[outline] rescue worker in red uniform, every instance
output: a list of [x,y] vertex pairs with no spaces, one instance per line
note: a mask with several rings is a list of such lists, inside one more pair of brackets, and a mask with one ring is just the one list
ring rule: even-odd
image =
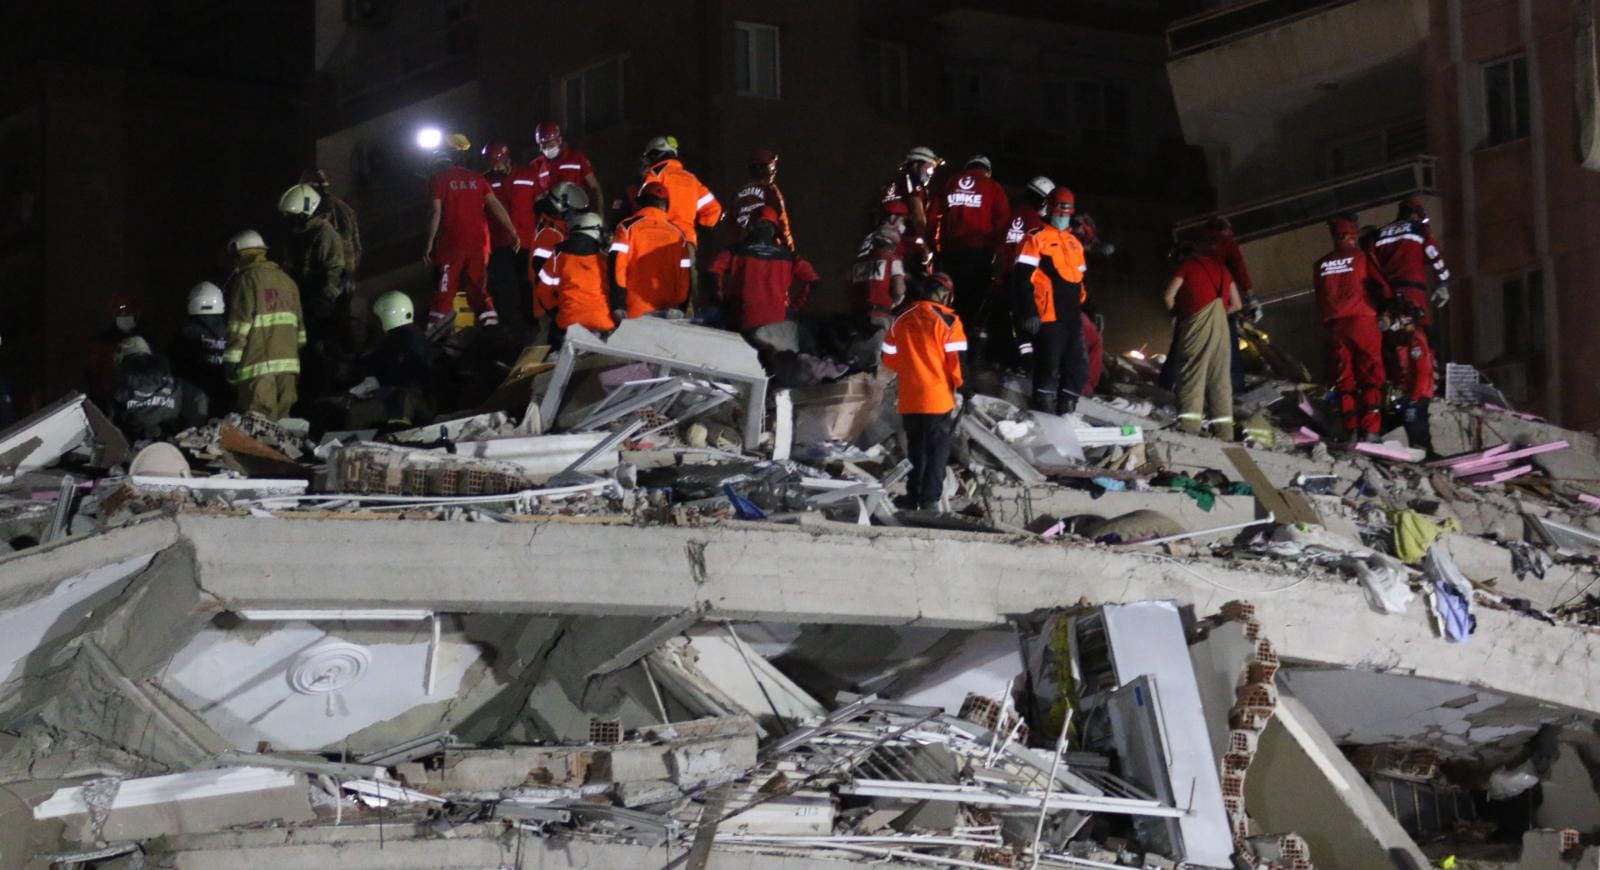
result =
[[488,326],[499,323],[494,301],[486,291],[486,268],[489,249],[489,219],[493,219],[507,235],[514,251],[520,249],[515,227],[499,200],[490,195],[489,183],[483,176],[455,163],[470,149],[470,142],[462,134],[451,134],[438,161],[443,165],[432,178],[429,185],[432,208],[423,261],[436,269],[438,277],[430,312],[430,327],[451,320],[456,291],[464,292],[481,325]]
[[566,330],[576,324],[598,333],[607,332],[615,328],[610,302],[611,284],[607,259],[601,244],[601,219],[593,213],[584,211],[573,216],[570,222],[571,232],[540,268],[536,305],[539,315],[554,314],[556,330],[552,335],[552,347],[559,346]]
[[1400,204],[1395,221],[1379,229],[1370,255],[1393,294],[1390,314],[1391,328],[1385,332],[1389,381],[1398,384],[1403,394],[1403,421],[1411,445],[1431,450],[1431,432],[1428,423],[1428,408],[1435,389],[1435,357],[1430,338],[1433,323],[1429,287],[1432,304],[1442,308],[1449,300],[1450,272],[1428,227],[1429,220],[1422,201],[1413,197]]
[[914,303],[896,318],[882,339],[883,364],[898,375],[898,407],[906,434],[907,454],[913,466],[906,480],[907,493],[902,505],[911,509],[937,509],[940,503],[955,423],[955,394],[960,389],[969,400],[971,392],[965,386],[962,357],[967,348],[967,338],[961,320],[948,305],[953,290],[948,276],[937,274],[919,283]]
[[992,178],[992,164],[985,155],[974,155],[967,162],[962,172],[951,178],[931,204],[928,221],[932,225],[937,268],[952,278],[955,287],[954,306],[963,323],[972,325],[972,339],[981,353],[986,345],[985,312],[990,280],[997,251],[1005,242],[1011,216],[1004,189]]
[[903,241],[908,266],[916,275],[927,275],[931,259],[928,218],[929,198],[928,187],[937,169],[943,162],[930,148],[918,146],[909,151],[894,178],[880,190],[879,209],[896,202],[904,203],[907,210],[906,230]]
[[[1081,298],[1083,307],[1081,316],[1086,360],[1086,377],[1081,391],[1082,395],[1093,395],[1103,372],[1103,341],[1104,319],[1090,301],[1087,280]],[[1086,254],[1111,255],[1115,249],[1114,245],[1100,237],[1096,221],[1088,213],[1076,212],[1073,217],[1071,233],[1080,240]]]
[[802,308],[819,276],[810,263],[796,255],[781,239],[780,217],[772,207],[764,207],[754,215],[744,239],[713,258],[708,271],[713,277],[726,320],[747,335],[764,326],[783,321]]
[[795,242],[783,194],[777,184],[778,156],[776,152],[763,148],[755,151],[751,156],[749,166],[750,179],[740,188],[734,207],[734,215],[741,237],[748,232],[755,217],[764,208],[772,208],[778,217],[778,241],[793,250]]
[[903,236],[907,211],[904,202],[886,203],[883,221],[863,241],[851,269],[851,288],[855,311],[874,329],[887,328],[892,320],[892,312],[906,296],[906,271],[903,260]]
[[529,164],[529,174],[536,184],[535,195],[541,195],[563,182],[572,182],[585,190],[591,203],[599,204],[604,202],[603,192],[588,158],[583,152],[569,146],[565,143],[560,126],[555,121],[543,121],[536,127],[535,140],[540,153]]
[[1087,379],[1087,361],[1083,341],[1081,310],[1085,264],[1082,243],[1069,231],[1076,198],[1068,188],[1056,187],[1049,196],[1048,223],[1027,233],[1019,249],[1012,275],[1012,291],[1019,322],[1019,352],[1033,361],[1032,408],[1047,413],[1071,413]]
[[[522,332],[533,326],[531,272],[528,264],[537,227],[534,205],[538,190],[538,183],[530,167],[513,165],[508,144],[497,140],[486,145],[483,151],[490,191],[509,215],[515,231],[514,236],[497,222],[490,225],[491,248],[486,273],[487,286],[497,311]],[[511,242],[514,237],[520,249],[514,251]]]
[[1335,249],[1317,261],[1313,269],[1313,285],[1321,316],[1328,330],[1334,383],[1345,431],[1352,440],[1379,441],[1384,380],[1381,338],[1374,301],[1381,303],[1388,295],[1382,281],[1357,243],[1358,224],[1352,217],[1339,217],[1328,221]]
[[1013,301],[1011,291],[1011,275],[1019,249],[1026,235],[1034,229],[1043,226],[1048,197],[1055,188],[1054,181],[1039,175],[1029,181],[1023,191],[1008,209],[1011,217],[996,255],[985,327],[988,337],[986,355],[989,360],[1013,369],[1020,363],[1014,335]]

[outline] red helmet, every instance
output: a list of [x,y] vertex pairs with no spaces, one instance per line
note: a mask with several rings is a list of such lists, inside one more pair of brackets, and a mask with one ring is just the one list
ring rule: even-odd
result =
[[770,177],[776,174],[777,169],[778,155],[774,150],[764,148],[754,150],[749,159],[749,166],[752,174]]
[[895,216],[905,216],[909,215],[909,208],[903,200],[899,199],[895,199],[887,202],[882,205],[882,210],[886,215]]
[[1328,222],[1329,232],[1335,240],[1348,236],[1354,238],[1358,232],[1358,225],[1356,220],[1344,216],[1331,218]]
[[1052,192],[1048,200],[1049,209],[1051,213],[1070,213],[1075,210],[1075,196],[1071,190],[1062,186],[1058,186]]
[[670,200],[667,188],[659,182],[652,181],[643,185],[638,192],[638,198],[641,202],[647,198],[652,198],[660,201],[664,207]]
[[1207,224],[1207,228],[1214,234],[1220,237],[1231,237],[1233,233],[1233,228],[1230,220],[1226,217],[1220,214],[1212,217]]
[[953,279],[947,273],[941,272],[935,272],[928,277],[929,291],[950,293],[954,291],[954,286]]
[[1411,197],[1402,202],[1399,207],[1397,218],[1402,220],[1407,219],[1419,221],[1426,223],[1428,219],[1424,202],[1419,197]]
[[555,121],[544,121],[537,125],[535,133],[535,141],[541,148],[550,147],[560,147],[563,142],[561,128]]
[[140,313],[140,305],[137,299],[127,292],[120,291],[113,294],[109,303],[110,314],[114,318],[124,316],[133,316],[137,317]]
[[491,167],[510,160],[510,151],[508,145],[502,140],[492,140],[482,149],[482,155]]

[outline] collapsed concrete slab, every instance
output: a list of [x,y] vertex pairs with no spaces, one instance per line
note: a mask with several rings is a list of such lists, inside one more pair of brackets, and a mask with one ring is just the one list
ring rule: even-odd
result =
[[1260,568],[1095,547],[1066,546],[1003,536],[825,524],[802,529],[732,522],[693,527],[621,527],[551,522],[488,524],[413,523],[403,521],[299,522],[184,515],[175,520],[193,553],[201,587],[228,607],[421,607],[448,612],[578,613],[670,617],[696,607],[708,618],[975,628],[1001,624],[1016,615],[1077,604],[1172,599],[1207,613],[1240,596],[1257,602],[1259,618],[1287,658],[1303,662],[1404,673],[1476,686],[1580,710],[1600,712],[1600,636],[1507,612],[1480,610],[1472,642],[1452,645],[1437,637],[1424,607],[1387,617],[1367,609],[1358,587],[1314,568],[1286,572],[1278,562]]

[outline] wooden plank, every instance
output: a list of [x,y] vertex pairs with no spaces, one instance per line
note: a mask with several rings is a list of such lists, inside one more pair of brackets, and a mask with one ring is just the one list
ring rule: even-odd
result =
[[1285,495],[1300,495],[1296,493],[1286,494],[1274,486],[1243,447],[1226,447],[1222,451],[1229,461],[1251,486],[1258,501],[1281,522],[1299,522],[1316,525],[1322,525],[1320,517],[1303,496],[1291,501]]

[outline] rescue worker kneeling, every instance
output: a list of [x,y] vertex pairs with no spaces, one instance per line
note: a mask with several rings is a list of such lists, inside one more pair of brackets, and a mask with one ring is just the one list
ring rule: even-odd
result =
[[912,470],[907,478],[907,494],[902,504],[911,509],[936,509],[940,503],[955,423],[955,393],[960,390],[970,398],[970,388],[964,388],[962,357],[967,348],[967,337],[960,319],[948,305],[954,289],[949,277],[938,273],[920,283],[913,293],[914,303],[895,319],[885,335],[882,347],[884,365],[898,374],[898,409],[902,418]]
[[613,289],[606,256],[601,243],[601,219],[593,211],[576,214],[568,223],[568,237],[561,242],[540,270],[535,306],[536,317],[554,311],[556,329],[552,335],[551,346],[558,347],[566,329],[578,324],[594,332],[609,332],[617,326],[611,314]]
[[347,428],[365,428],[381,425],[413,426],[428,423],[434,414],[435,369],[441,353],[439,347],[428,340],[425,330],[415,322],[415,307],[410,297],[401,291],[388,291],[375,301],[373,309],[384,332],[375,349],[363,359],[365,374],[378,385],[364,400],[352,404]]

